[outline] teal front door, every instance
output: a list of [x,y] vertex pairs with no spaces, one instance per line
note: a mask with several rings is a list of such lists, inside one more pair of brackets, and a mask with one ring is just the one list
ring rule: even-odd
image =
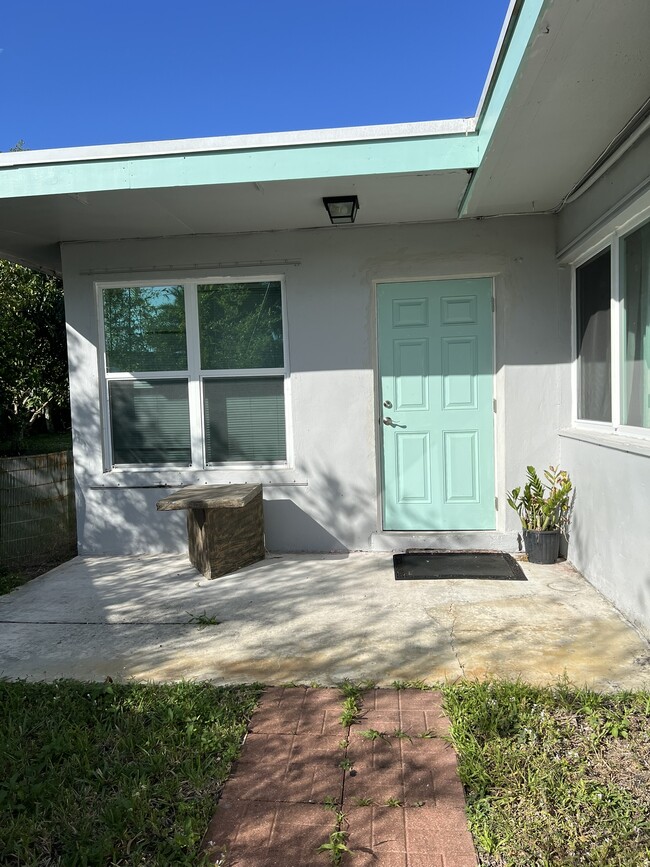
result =
[[381,429],[383,441],[383,493],[384,529],[419,531],[495,529],[493,386],[492,286],[491,278],[465,279],[377,284]]

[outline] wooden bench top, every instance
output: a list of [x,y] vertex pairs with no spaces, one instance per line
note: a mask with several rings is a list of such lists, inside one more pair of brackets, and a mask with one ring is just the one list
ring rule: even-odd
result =
[[207,509],[224,508],[240,508],[245,506],[257,495],[262,491],[262,484],[230,484],[228,485],[209,485],[187,486],[160,500],[156,504],[157,510]]

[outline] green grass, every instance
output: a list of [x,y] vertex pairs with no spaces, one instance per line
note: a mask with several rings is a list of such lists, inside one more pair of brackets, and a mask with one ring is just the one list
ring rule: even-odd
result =
[[[200,864],[198,848],[260,692],[256,686],[218,688],[205,684],[146,685],[90,684],[62,681],[55,684],[0,683],[0,864],[15,867],[53,867]],[[572,688],[565,682],[549,689],[501,681],[477,683],[463,681],[443,687],[446,709],[452,721],[452,740],[459,754],[459,770],[467,793],[469,822],[483,867],[650,866],[650,693],[601,694]],[[322,847],[336,864],[348,857],[343,818],[336,798],[328,798],[324,805],[337,812],[334,830]],[[342,684],[343,704],[360,707],[362,685]]]
[[47,454],[72,449],[72,436],[70,431],[62,433],[42,434],[38,434],[26,437],[22,443],[19,450],[16,449],[15,444],[11,440],[5,439],[0,439],[0,457],[15,456],[19,453],[21,455],[26,455]]
[[17,867],[98,865],[198,865],[198,848],[229,770],[239,751],[247,723],[261,690],[255,686],[215,688],[207,684],[181,683],[171,685],[89,684],[67,681],[52,684],[0,682],[0,863]]
[[29,565],[15,566],[0,565],[0,596],[10,593],[11,591],[59,565],[74,556],[73,552],[62,553],[60,551],[58,556],[51,554],[44,557],[45,562],[37,563],[33,563]]
[[606,695],[572,688],[565,682],[551,688],[537,688],[520,683],[498,682],[478,683],[460,682],[443,688],[446,709],[452,721],[452,740],[459,754],[459,771],[467,792],[469,821],[482,865],[517,867],[600,865],[623,867],[650,865],[650,693]]
[[28,582],[33,577],[33,575],[23,571],[0,568],[0,596],[7,594],[18,587]]

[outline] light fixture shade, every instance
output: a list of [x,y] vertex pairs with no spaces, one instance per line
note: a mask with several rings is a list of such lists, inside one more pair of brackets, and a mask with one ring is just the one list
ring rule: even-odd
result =
[[323,203],[326,209],[333,225],[354,223],[359,206],[357,195],[349,195],[347,196],[323,197]]

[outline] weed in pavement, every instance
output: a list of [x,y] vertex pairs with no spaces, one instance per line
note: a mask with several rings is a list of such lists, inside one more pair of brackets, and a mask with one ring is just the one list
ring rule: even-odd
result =
[[362,681],[358,683],[355,683],[347,679],[338,684],[339,689],[346,698],[351,697],[357,699],[361,699],[363,693],[372,689],[375,687],[375,682],[371,680]]
[[345,814],[341,809],[337,809],[335,816],[335,828],[330,834],[327,842],[318,847],[318,851],[328,852],[332,865],[340,865],[345,854],[352,854],[347,845],[348,833],[342,829],[345,821]]
[[355,806],[360,807],[365,807],[374,805],[374,800],[371,798],[363,797],[359,797],[354,799]]
[[357,722],[360,717],[361,707],[357,702],[358,700],[353,697],[348,697],[344,699],[342,712],[340,718],[340,722],[342,726],[347,727],[352,725]]
[[343,709],[340,719],[341,725],[345,727],[350,726],[359,721],[361,714],[363,693],[368,690],[374,688],[374,681],[366,681],[356,684],[346,679],[338,686],[344,697]]
[[318,851],[325,851],[329,853],[330,858],[332,865],[337,865],[341,864],[344,855],[351,851],[346,844],[348,835],[345,831],[335,830],[330,834],[328,842],[319,846]]
[[214,615],[208,615],[205,610],[199,614],[194,614],[190,612],[186,612],[189,616],[188,623],[196,625],[200,630],[208,626],[213,626],[220,625],[220,621]]
[[365,739],[370,741],[374,741],[380,739],[387,740],[387,735],[374,729],[368,729],[359,732],[359,735]]
[[420,679],[414,680],[395,680],[393,683],[393,688],[397,690],[414,689],[425,691],[429,691],[438,688],[434,685],[431,685]]
[[399,728],[393,732],[393,737],[399,739],[406,739],[412,742],[412,737],[406,732],[403,729]]

